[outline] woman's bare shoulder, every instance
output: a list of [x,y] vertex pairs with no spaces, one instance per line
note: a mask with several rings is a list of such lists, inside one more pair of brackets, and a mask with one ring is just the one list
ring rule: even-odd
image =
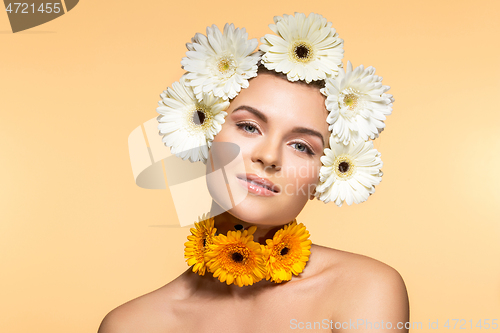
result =
[[138,297],[119,306],[108,313],[103,320],[99,328],[98,333],[113,333],[146,332],[150,333],[159,332],[166,332],[166,327],[171,329],[167,331],[175,331],[175,314],[174,310],[175,302],[179,292],[181,292],[180,286],[177,279],[164,286],[147,294]]
[[337,317],[354,320],[361,318],[381,319],[395,321],[408,321],[409,311],[408,298],[405,284],[400,274],[392,267],[375,259],[366,256],[321,246],[314,245],[311,251],[311,261],[314,260],[323,264],[322,273],[326,277],[322,280],[331,281],[331,294],[342,306],[334,310]]
[[388,279],[400,277],[399,273],[392,267],[382,262],[367,256],[313,244],[311,251],[311,259],[321,263],[324,270],[333,271],[347,275],[351,278],[361,279],[368,278],[372,280],[377,277]]

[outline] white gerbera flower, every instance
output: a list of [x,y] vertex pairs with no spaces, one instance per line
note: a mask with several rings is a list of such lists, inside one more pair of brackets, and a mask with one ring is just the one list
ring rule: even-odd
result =
[[225,24],[223,35],[217,26],[207,27],[207,36],[197,33],[192,39],[192,43],[187,44],[188,51],[186,53],[187,57],[184,57],[181,62],[183,68],[187,71],[186,78],[190,80],[186,83],[193,87],[196,96],[200,101],[203,93],[212,92],[216,97],[220,97],[225,100],[234,98],[240,92],[241,88],[247,88],[249,84],[247,80],[257,75],[257,63],[260,57],[260,53],[250,54],[256,49],[258,42],[256,39],[248,40],[248,34],[245,29],[235,29],[234,25]]
[[387,115],[391,115],[394,100],[392,95],[384,93],[391,87],[382,85],[382,77],[375,75],[375,68],[369,67],[365,69],[362,65],[353,70],[352,64],[348,61],[346,70],[340,69],[339,75],[335,78],[328,78],[326,81],[326,87],[320,91],[327,96],[326,102],[326,108],[330,111],[326,121],[330,124],[329,129],[335,137],[336,141],[344,143],[346,146],[350,142],[364,141],[377,138],[385,126],[384,121]]
[[381,170],[383,163],[380,158],[380,154],[373,146],[372,141],[365,142],[361,141],[355,144],[345,145],[335,142],[332,134],[329,141],[331,149],[327,148],[324,151],[325,155],[320,158],[323,164],[320,170],[320,182],[316,189],[315,196],[325,203],[333,201],[340,207],[344,201],[350,206],[353,202],[357,204],[366,201],[375,190],[374,186],[379,184],[381,180],[382,174]]
[[157,110],[160,115],[156,118],[159,122],[158,128],[159,134],[163,136],[162,140],[166,146],[171,147],[171,153],[183,159],[189,159],[192,163],[201,160],[205,164],[208,157],[208,148],[210,148],[215,135],[221,130],[221,125],[225,122],[226,110],[230,103],[210,94],[203,94],[201,102],[197,100],[191,87],[185,85],[185,77],[183,76],[179,82],[174,82],[172,86],[162,93]]
[[279,16],[274,17],[275,24],[268,25],[278,36],[267,34],[261,38],[260,50],[266,53],[262,57],[262,62],[266,68],[287,74],[287,78],[291,81],[304,80],[308,83],[314,80],[325,79],[327,75],[337,76],[338,68],[342,65],[343,51],[343,40],[339,38],[331,23],[320,15],[312,13],[307,17],[302,13],[295,13],[295,17],[290,15]]

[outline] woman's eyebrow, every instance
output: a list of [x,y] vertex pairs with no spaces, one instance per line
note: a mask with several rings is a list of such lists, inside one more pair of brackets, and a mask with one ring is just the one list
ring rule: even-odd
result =
[[314,136],[316,136],[320,138],[323,146],[324,148],[324,139],[322,135],[317,131],[309,128],[301,127],[295,127],[292,131],[292,133],[299,133],[308,134]]
[[268,120],[265,114],[264,114],[260,111],[252,107],[244,105],[242,105],[238,107],[232,112],[234,113],[240,110],[245,110],[252,113],[259,118],[264,122],[267,123]]
[[[242,105],[238,107],[232,112],[234,113],[240,110],[244,110],[249,112],[253,114],[259,118],[264,122],[267,123],[268,120],[266,115],[264,114],[260,111],[250,106],[244,105]],[[295,133],[299,133],[311,135],[320,138],[323,146],[324,148],[324,139],[322,135],[317,131],[309,128],[301,127],[296,127],[290,132]]]

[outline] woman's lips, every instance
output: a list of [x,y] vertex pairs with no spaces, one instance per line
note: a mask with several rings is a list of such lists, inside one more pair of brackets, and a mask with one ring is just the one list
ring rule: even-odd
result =
[[270,181],[266,179],[253,174],[241,174],[237,175],[238,181],[242,186],[246,188],[251,193],[263,196],[272,196],[279,193],[279,188]]

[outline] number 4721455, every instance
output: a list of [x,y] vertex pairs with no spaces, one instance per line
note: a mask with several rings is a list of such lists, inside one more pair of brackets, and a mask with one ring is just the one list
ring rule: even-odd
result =
[[38,12],[47,14],[54,13],[60,13],[61,11],[60,3],[41,3],[35,10],[35,4],[33,3],[30,4],[26,3],[9,3],[5,10],[9,13],[16,13],[25,14]]
[[498,329],[498,325],[497,320],[499,319],[481,319],[476,322],[472,320],[467,321],[464,319],[448,319],[443,326],[449,329],[462,329],[471,328],[471,329],[475,327],[481,329]]

